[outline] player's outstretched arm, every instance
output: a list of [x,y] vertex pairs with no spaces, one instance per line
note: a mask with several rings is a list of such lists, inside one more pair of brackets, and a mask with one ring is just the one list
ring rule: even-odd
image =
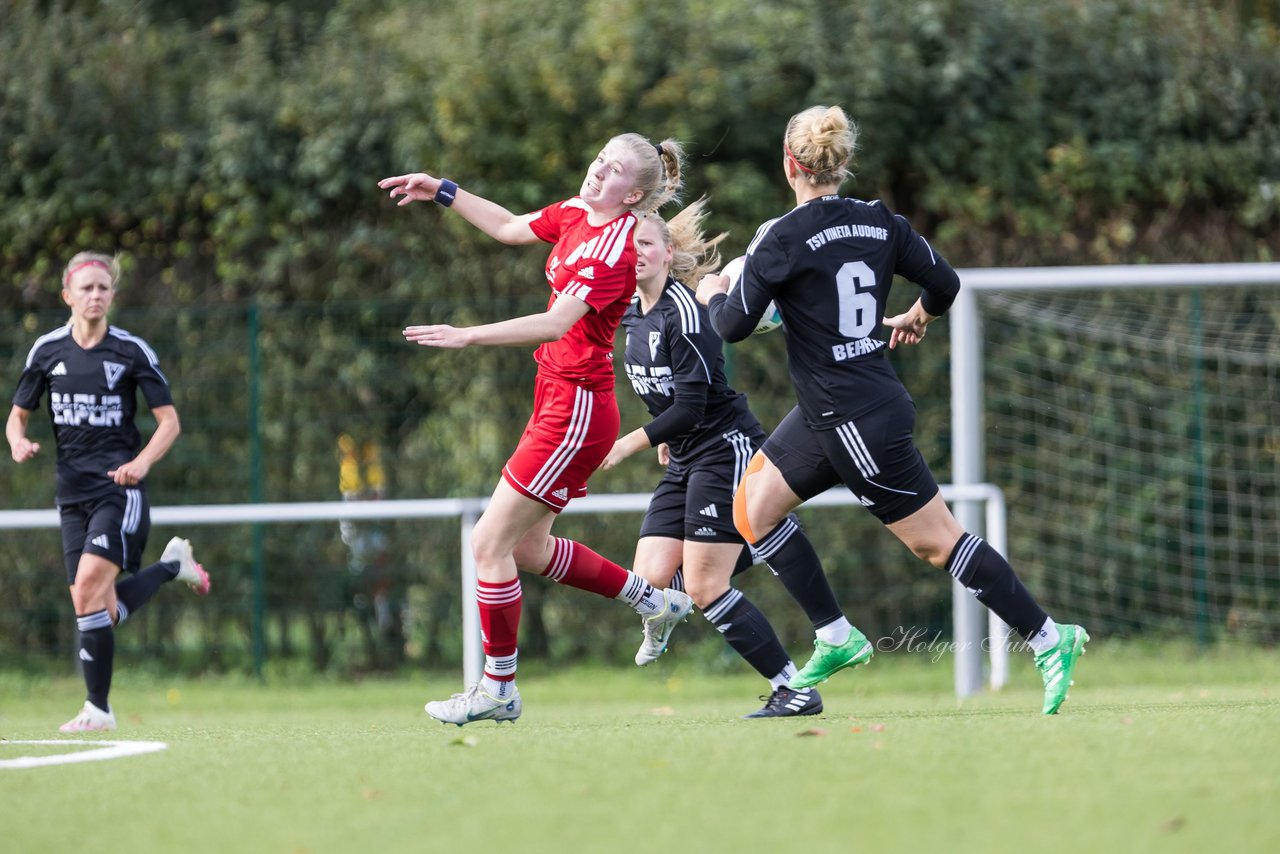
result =
[[590,306],[574,297],[562,296],[545,312],[472,327],[456,327],[445,325],[407,326],[402,333],[408,341],[426,346],[448,349],[460,349],[474,345],[499,346],[517,346],[536,345],[558,340],[579,320],[589,312]]
[[[390,198],[399,199],[397,205],[402,206],[418,201],[437,201],[451,208],[473,225],[491,237],[509,245],[520,245],[538,242],[538,238],[529,227],[529,215],[517,215],[498,204],[458,187],[452,182],[422,172],[384,178],[379,183],[379,187],[389,191]],[[440,196],[442,185],[448,189],[448,195]]]

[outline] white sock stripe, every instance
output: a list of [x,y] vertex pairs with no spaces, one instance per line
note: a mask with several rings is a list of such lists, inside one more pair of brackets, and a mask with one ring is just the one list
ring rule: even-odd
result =
[[478,603],[493,607],[507,605],[519,600],[522,595],[522,589],[518,578],[507,584],[495,585],[477,584],[476,598]]
[[791,518],[787,518],[780,524],[765,538],[754,545],[755,554],[766,561],[774,555],[799,528]]
[[971,534],[966,534],[955,549],[949,573],[958,580],[964,575],[973,554],[979,545],[983,543],[983,539]]
[[112,622],[108,611],[104,609],[90,614],[77,617],[77,628],[82,632],[111,627]]
[[512,653],[511,655],[498,657],[485,655],[485,669],[497,673],[510,672],[514,670],[516,666],[518,657],[518,653]]
[[128,617],[129,611],[125,604],[117,598],[116,607],[117,612],[116,619],[116,624],[119,625],[124,623]]
[[708,609],[703,612],[705,619],[714,624],[720,620],[740,602],[744,595],[741,591],[732,588],[724,594]]
[[574,541],[558,537],[553,537],[553,555],[550,563],[547,568],[543,571],[543,575],[559,583],[566,576],[572,560]]
[[864,478],[871,478],[879,473],[879,469],[852,421],[835,428],[837,433]]
[[574,405],[569,427],[560,444],[532,480],[529,487],[532,492],[539,495],[551,487],[559,476],[569,465],[581,447],[590,426],[593,401],[593,395],[584,389],[575,387]]
[[628,579],[618,597],[634,606],[641,602],[650,587],[646,580],[633,572],[628,571]]

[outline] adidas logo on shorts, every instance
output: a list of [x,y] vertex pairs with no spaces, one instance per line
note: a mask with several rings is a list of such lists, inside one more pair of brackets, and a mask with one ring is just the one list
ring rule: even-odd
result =
[[695,536],[705,537],[714,536],[716,532],[711,527],[701,527],[694,532]]
[[567,501],[567,488],[560,488],[552,492],[552,496],[557,499],[563,501]]
[[699,514],[712,518],[718,518],[718,512],[715,504],[711,504],[701,510]]
[[107,534],[102,534],[92,539],[91,544],[99,548],[106,549],[110,548],[110,543]]

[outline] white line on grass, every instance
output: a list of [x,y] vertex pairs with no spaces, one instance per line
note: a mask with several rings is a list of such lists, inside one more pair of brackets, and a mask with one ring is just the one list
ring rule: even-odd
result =
[[167,743],[155,741],[96,741],[79,739],[75,740],[61,739],[57,740],[0,740],[0,748],[10,745],[64,745],[87,744],[98,745],[96,749],[41,756],[23,756],[12,759],[0,759],[0,768],[25,768],[106,760],[161,751],[167,749]]

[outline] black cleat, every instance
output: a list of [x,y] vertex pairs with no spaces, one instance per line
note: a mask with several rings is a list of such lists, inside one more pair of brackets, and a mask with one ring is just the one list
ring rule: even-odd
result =
[[765,705],[755,712],[744,716],[744,718],[760,718],[817,715],[823,711],[823,704],[819,694],[814,688],[794,689],[780,685],[768,698],[762,695],[760,699],[765,700]]

